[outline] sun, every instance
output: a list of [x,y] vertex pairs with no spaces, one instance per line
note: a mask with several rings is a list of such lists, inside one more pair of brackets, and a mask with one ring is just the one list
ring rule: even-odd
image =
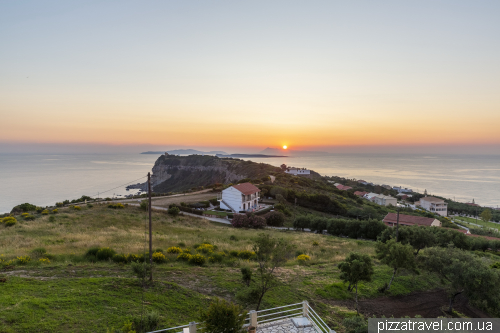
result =
[[287,150],[285,149],[289,148],[285,145],[283,147],[283,149]]

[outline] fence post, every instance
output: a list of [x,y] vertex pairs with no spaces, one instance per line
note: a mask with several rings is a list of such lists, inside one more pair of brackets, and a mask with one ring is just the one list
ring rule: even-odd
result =
[[196,322],[190,322],[189,325],[189,333],[196,333],[197,331]]
[[308,301],[303,301],[303,317],[308,317]]
[[257,312],[255,310],[251,310],[249,313],[250,317],[250,326],[257,327]]

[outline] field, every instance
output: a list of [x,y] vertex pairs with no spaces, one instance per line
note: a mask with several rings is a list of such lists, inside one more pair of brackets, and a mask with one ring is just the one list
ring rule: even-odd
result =
[[453,219],[457,221],[458,222],[464,223],[466,226],[470,226],[472,228],[491,228],[500,231],[500,224],[491,222],[484,222],[483,220],[466,217],[454,217]]
[[[255,267],[255,261],[234,258],[223,263],[207,263],[200,267],[177,261],[175,254],[167,254],[168,263],[156,265],[154,285],[143,289],[129,265],[110,262],[91,263],[82,256],[92,246],[111,247],[118,253],[140,254],[145,252],[147,214],[136,207],[129,206],[123,209],[111,209],[102,204],[90,208],[84,207],[79,211],[64,208],[58,215],[40,216],[35,221],[25,221],[19,217],[17,225],[7,228],[0,225],[0,258],[5,262],[20,256],[33,256],[32,260],[26,264],[4,266],[0,274],[7,281],[0,284],[0,332],[106,332],[106,328],[119,327],[124,321],[139,317],[142,311],[156,310],[160,315],[160,327],[176,326],[196,320],[200,309],[217,297],[237,302],[236,294],[246,288],[241,279],[240,268],[244,266]],[[293,259],[278,271],[280,286],[265,296],[262,309],[308,300],[333,329],[342,332],[342,319],[354,315],[353,297],[339,278],[338,264],[351,251],[374,255],[374,242],[291,231],[235,229],[190,216],[172,217],[161,212],[153,212],[153,249],[165,249],[174,246],[193,249],[198,243],[207,242],[218,247],[217,251],[252,250],[253,241],[259,233],[265,232],[295,245],[297,254],[304,253],[311,256],[311,260],[306,266]],[[382,294],[377,290],[391,278],[391,269],[375,260],[375,275],[372,282],[359,285],[361,313],[369,314],[375,313],[377,299],[384,299],[386,306],[393,297],[414,297],[415,293],[443,288],[438,277],[424,272],[417,276],[404,271],[395,279],[390,294]],[[32,255],[32,250],[44,247],[51,258],[50,263],[41,263]],[[399,305],[397,315],[418,312],[414,307],[406,311]],[[435,301],[432,313],[440,313],[439,301]],[[467,309],[459,306],[458,310],[467,314]]]

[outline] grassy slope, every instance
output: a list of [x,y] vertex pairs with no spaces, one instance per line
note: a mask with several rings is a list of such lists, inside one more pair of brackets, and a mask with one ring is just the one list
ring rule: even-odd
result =
[[[33,260],[28,264],[0,271],[0,277],[7,277],[7,283],[0,283],[0,332],[105,332],[106,327],[121,325],[125,320],[139,315],[142,308],[142,289],[127,265],[111,263],[90,263],[83,260],[82,255],[89,247],[96,245],[113,247],[118,253],[143,253],[144,246],[146,214],[133,207],[117,210],[97,206],[79,211],[64,210],[56,216],[56,222],[49,222],[48,216],[38,218],[34,221],[20,221],[16,226],[8,228],[1,227],[0,240],[1,253],[6,260],[29,253],[33,248],[44,247],[55,256],[50,264],[41,264]],[[341,318],[354,314],[351,310],[333,302],[351,297],[340,282],[337,265],[351,250],[374,255],[373,242],[352,240],[316,234],[265,230],[275,236],[284,238],[296,245],[297,249],[313,257],[309,266],[299,266],[296,260],[291,260],[278,273],[283,285],[266,296],[263,308],[277,306],[308,299],[332,327],[337,327]],[[158,282],[144,293],[145,308],[160,311],[162,327],[184,324],[196,319],[198,311],[214,297],[221,297],[235,301],[235,293],[246,287],[241,282],[240,266],[256,264],[243,260],[236,260],[229,264],[207,264],[203,267],[193,267],[175,260],[175,256],[169,256],[169,264],[159,265],[155,275]],[[253,238],[261,231],[236,229],[209,223],[205,220],[188,217],[173,218],[161,213],[153,213],[154,247],[165,249],[183,242],[187,248],[205,241],[218,246],[219,250],[251,250]],[[417,277],[404,273],[394,281],[392,294],[404,294],[416,290],[429,290],[440,286],[440,281],[430,274]],[[376,289],[390,279],[390,268],[377,262],[374,282],[360,286],[360,294],[364,297],[381,296]],[[231,235],[237,236],[238,241],[230,240]],[[312,246],[314,240],[319,241],[319,246]]]

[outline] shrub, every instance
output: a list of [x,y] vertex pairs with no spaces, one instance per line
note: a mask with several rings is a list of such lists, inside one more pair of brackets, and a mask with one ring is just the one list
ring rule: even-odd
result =
[[142,254],[139,255],[135,254],[126,254],[127,262],[139,262],[144,261],[144,255]]
[[169,208],[167,212],[169,215],[176,216],[180,213],[180,209],[179,208],[175,206],[176,207],[173,207]]
[[246,250],[244,250],[239,252],[238,257],[242,259],[250,259],[256,255],[255,252]]
[[117,209],[122,209],[126,207],[122,204],[120,203],[116,203],[114,204],[110,204],[109,203],[108,208]]
[[56,218],[54,216],[50,216],[49,218],[49,222],[55,222]]
[[96,256],[97,252],[101,249],[98,247],[91,247],[91,248],[87,250],[84,256],[85,257],[91,259],[96,259]]
[[81,210],[81,207],[79,206],[72,206],[71,208],[75,210],[79,210],[77,211]]
[[312,245],[315,246],[319,246],[319,242],[317,241],[313,241]]
[[104,247],[106,248],[102,248],[97,251],[96,256],[97,260],[102,261],[108,260],[112,258],[116,253],[114,250],[108,247]]
[[12,216],[8,216],[4,218],[3,217],[2,221],[5,225],[5,226],[9,227],[7,226],[12,226],[16,224],[17,222],[16,218]]
[[49,210],[46,209],[42,211],[41,214],[44,215],[49,215]]
[[153,331],[158,327],[159,321],[159,316],[157,312],[152,311],[147,313],[146,312],[145,316],[139,317],[134,319],[134,327],[137,333],[140,333]]
[[214,252],[214,246],[210,244],[206,243],[204,243],[195,249],[198,251],[206,254]]
[[191,248],[187,248],[182,251],[189,254],[193,253],[192,252],[192,249]]
[[126,263],[128,262],[127,257],[126,255],[122,254],[115,254],[112,258],[113,261],[117,263]]
[[56,209],[58,208],[54,209],[50,212],[53,214],[57,214],[58,213],[58,209]]
[[138,279],[144,279],[149,276],[153,266],[145,262],[132,262],[131,265],[132,270]]
[[177,257],[177,260],[188,261],[191,259],[192,255],[186,252],[182,252],[184,253],[180,253]]
[[44,248],[35,248],[30,252],[33,257],[36,258],[40,258],[44,257],[47,252],[48,251]]
[[300,262],[298,263],[303,263],[308,261],[310,260],[310,256],[303,254],[299,255],[296,259]]
[[248,313],[242,309],[244,308],[226,301],[217,299],[216,302],[211,303],[207,309],[200,312],[200,321],[204,322],[206,332],[244,333],[243,326]]
[[282,212],[276,211],[272,211],[274,212],[270,212],[264,216],[266,221],[267,226],[282,227],[284,224],[285,220],[285,216]]
[[154,252],[152,256],[152,258],[153,262],[158,263],[163,263],[167,261],[167,259],[163,253],[159,252]]
[[180,247],[184,247],[187,245],[183,242],[179,242],[177,245]]
[[252,278],[252,270],[248,267],[242,267],[241,270],[243,282],[248,286],[249,286]]
[[39,261],[40,263],[45,264],[49,264],[50,262],[51,261],[47,258],[40,258]]
[[247,228],[249,225],[249,220],[246,214],[235,214],[231,222],[232,226],[236,228]]
[[26,264],[31,261],[31,260],[30,256],[20,256],[18,257],[17,258],[17,263],[23,265],[21,264]]
[[234,257],[238,257],[239,255],[239,251],[233,250],[232,249],[229,253],[230,256]]
[[357,316],[355,317],[344,318],[342,325],[346,328],[346,333],[364,333],[368,331],[368,327],[367,323],[362,317]]
[[20,215],[24,218],[30,215],[29,213],[23,213]]
[[149,200],[142,200],[140,204],[140,209],[144,211],[147,211],[149,206],[148,201]]
[[58,207],[63,207],[64,206],[63,202],[57,202],[56,205]]
[[217,253],[213,253],[208,259],[209,262],[214,263],[219,263],[223,261],[226,254],[223,252],[219,252]]
[[41,207],[36,207],[36,212],[39,213],[43,213],[41,212],[45,209]]
[[238,241],[238,239],[235,235],[231,235],[229,239],[232,241]]
[[26,222],[27,221],[31,221],[35,220],[36,217],[33,215],[29,215],[25,217]]
[[31,211],[35,211],[37,208],[36,206],[28,203],[24,203],[16,206],[12,209],[12,213],[27,212]]
[[177,247],[171,247],[167,249],[167,253],[173,253],[178,254],[176,253],[181,253],[183,252],[181,248]]
[[497,263],[492,264],[490,267],[494,269],[500,269],[500,262],[495,262]]
[[200,266],[204,264],[206,260],[205,256],[199,254],[195,254],[194,256],[193,254],[189,260],[189,263],[196,265],[200,265]]
[[258,216],[254,214],[251,214],[248,218],[249,223],[248,224],[249,227],[256,229],[262,229],[266,227],[266,220],[264,217]]
[[93,204],[89,203],[87,205],[88,208],[93,208]]

